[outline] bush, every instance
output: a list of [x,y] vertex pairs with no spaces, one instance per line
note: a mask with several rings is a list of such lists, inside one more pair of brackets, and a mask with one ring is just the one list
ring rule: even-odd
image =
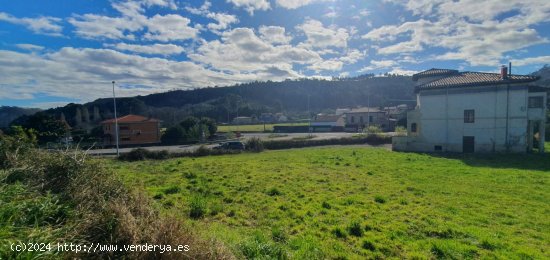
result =
[[189,216],[194,219],[197,219],[203,217],[206,213],[207,204],[204,198],[203,198],[199,196],[196,196],[191,198],[190,205],[190,209]]
[[[56,256],[4,251],[0,244],[0,259],[37,258],[63,258],[152,259],[164,258],[173,259],[189,258],[194,259],[217,258],[232,258],[231,253],[216,242],[202,240],[188,229],[183,227],[180,220],[163,215],[154,208],[152,202],[145,193],[128,189],[113,173],[106,170],[100,161],[88,159],[84,153],[68,151],[62,152],[47,152],[30,148],[13,159],[9,168],[0,172],[0,200],[7,195],[4,188],[9,186],[11,191],[19,185],[26,197],[31,195],[37,197],[17,211],[24,214],[25,218],[20,220],[22,224],[26,223],[32,226],[16,227],[10,222],[6,228],[17,228],[17,233],[9,232],[11,238],[18,239],[33,237],[34,241],[56,242],[58,241],[81,244],[109,244],[121,246],[131,244],[189,244],[194,249],[188,252],[169,252],[162,255],[158,252],[99,252],[82,254],[62,252],[55,252]],[[26,172],[18,175],[18,183],[14,184],[5,183],[6,175],[16,168]],[[13,154],[18,149],[4,151]],[[2,207],[2,216],[7,207]]]
[[282,194],[282,192],[281,192],[276,188],[274,187],[267,191],[267,194],[270,196],[277,196]]
[[333,234],[338,238],[345,238],[347,235],[345,231],[338,227],[337,227],[332,230],[332,234]]
[[374,251],[376,248],[373,242],[372,242],[368,240],[364,240],[362,246],[365,249],[370,251]]
[[245,144],[246,149],[250,151],[257,152],[262,152],[264,149],[263,141],[259,138],[258,137],[254,137],[249,139],[248,139]]
[[349,234],[357,237],[361,237],[363,234],[363,230],[359,221],[352,221],[348,227],[348,230]]
[[401,126],[397,126],[395,129],[395,131],[398,137],[399,136],[406,136],[407,134],[407,129],[405,127]]
[[137,161],[149,159],[161,160],[169,158],[169,154],[168,151],[164,150],[158,151],[150,151],[143,148],[136,148],[127,153],[124,153],[120,154],[119,159],[125,161]]
[[374,201],[378,203],[382,204],[386,202],[386,200],[383,196],[377,195],[376,197],[375,195]]
[[313,140],[309,139],[303,140],[277,140],[265,141],[263,142],[265,149],[275,150],[282,149],[298,148],[307,147],[317,146],[332,145],[343,145],[366,144],[376,145],[385,144],[391,144],[391,137],[389,136],[371,134],[373,135],[362,135],[358,137],[346,137],[330,139]]
[[381,128],[379,126],[375,125],[370,125],[372,126],[368,126],[364,131],[365,133],[372,134],[378,134],[382,132]]

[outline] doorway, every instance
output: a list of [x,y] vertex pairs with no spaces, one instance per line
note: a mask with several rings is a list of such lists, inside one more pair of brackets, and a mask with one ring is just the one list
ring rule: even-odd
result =
[[473,136],[463,136],[463,153],[474,153],[475,149],[475,137]]

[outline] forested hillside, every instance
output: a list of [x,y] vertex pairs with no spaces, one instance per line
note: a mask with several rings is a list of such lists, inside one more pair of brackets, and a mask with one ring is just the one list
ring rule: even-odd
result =
[[0,109],[0,128],[8,126],[13,120],[23,115],[28,115],[33,114],[39,111],[40,111],[40,109],[32,108],[25,108],[9,106],[1,106]]
[[[180,121],[190,114],[199,117],[205,116],[212,118],[219,122],[227,122],[237,116],[257,116],[265,112],[282,112],[295,117],[305,117],[308,110],[308,99],[310,112],[314,113],[342,107],[366,106],[369,101],[371,106],[379,106],[406,103],[414,103],[413,84],[409,76],[398,76],[372,77],[332,80],[304,79],[279,82],[255,82],[226,87],[213,87],[190,90],[179,90],[162,93],[126,98],[117,98],[118,115],[131,113],[145,115],[161,119],[168,126]],[[71,126],[94,124],[103,119],[112,118],[113,114],[112,98],[105,98],[84,104],[70,104],[64,107],[47,110],[46,112],[59,118],[64,117]]]

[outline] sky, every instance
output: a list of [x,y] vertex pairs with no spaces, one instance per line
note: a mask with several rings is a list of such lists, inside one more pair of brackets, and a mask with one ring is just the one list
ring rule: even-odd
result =
[[497,72],[501,64],[512,62],[513,74],[528,74],[550,63],[550,0],[469,0],[453,1],[431,0],[382,0],[378,1],[342,0],[220,0],[216,1],[150,0],[114,0],[110,1],[90,0],[0,0],[0,105],[47,108],[73,103],[81,103],[112,96],[112,81],[116,81],[117,96],[134,96],[183,89],[232,85],[243,82],[307,78],[351,77],[369,73],[379,74],[384,73],[411,74],[431,68],[447,68],[465,71]]

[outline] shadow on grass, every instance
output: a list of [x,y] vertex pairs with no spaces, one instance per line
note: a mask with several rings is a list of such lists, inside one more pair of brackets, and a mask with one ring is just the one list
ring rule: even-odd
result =
[[505,169],[515,169],[530,170],[547,171],[550,173],[550,153],[540,154],[501,154],[497,153],[493,154],[471,154],[447,153],[445,154],[433,154],[431,156],[452,159],[457,159],[462,161],[466,164],[473,167],[481,167]]

